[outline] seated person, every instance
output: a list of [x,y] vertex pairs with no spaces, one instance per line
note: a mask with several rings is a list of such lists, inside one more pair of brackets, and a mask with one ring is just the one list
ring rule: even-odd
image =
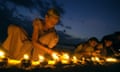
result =
[[78,46],[75,50],[75,55],[77,55],[77,57],[83,56],[88,57],[93,56],[91,55],[96,55],[94,53],[94,49],[96,46],[98,42],[97,38],[93,37],[91,38],[85,43],[78,45]]
[[113,45],[113,41],[111,37],[110,36],[107,36],[103,37],[103,38],[100,44],[96,47],[99,51],[100,55],[105,56],[113,56],[115,53],[115,51],[112,45]]

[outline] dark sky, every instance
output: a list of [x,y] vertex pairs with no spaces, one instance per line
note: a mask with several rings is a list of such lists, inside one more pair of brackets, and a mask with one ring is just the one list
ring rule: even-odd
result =
[[[61,19],[62,23],[65,26],[63,27],[59,25],[55,27],[57,28],[55,29],[63,31],[65,29],[67,34],[69,34],[74,37],[83,38],[88,38],[94,36],[100,39],[105,35],[113,33],[117,31],[120,31],[120,4],[119,0],[56,0],[57,3],[63,8],[65,12]],[[0,3],[5,5],[9,10],[16,10],[12,12],[13,16],[14,17],[18,17],[16,18],[21,19],[21,21],[29,20],[33,21],[32,20],[37,17],[41,17],[40,12],[40,8],[38,8],[41,6],[43,6],[39,4],[35,4],[38,3],[36,2],[41,0],[39,0],[7,0],[5,1],[7,2],[2,2],[6,0],[1,0],[0,1]],[[4,6],[3,8],[1,4],[0,6],[0,9],[4,9]],[[53,1],[51,0],[42,0],[43,1]],[[23,25],[29,26],[29,24],[25,24]],[[40,6],[38,7],[37,6],[37,5]]]
[[[62,3],[64,8],[66,12],[64,16],[62,22],[63,20],[63,24],[68,25],[69,25],[73,28],[71,29],[66,31],[66,33],[71,34],[73,36],[77,37],[86,38],[94,36],[100,39],[105,35],[113,33],[117,31],[120,31],[120,4],[119,0],[59,0],[58,2]],[[59,29],[61,29],[61,27],[56,27]]]

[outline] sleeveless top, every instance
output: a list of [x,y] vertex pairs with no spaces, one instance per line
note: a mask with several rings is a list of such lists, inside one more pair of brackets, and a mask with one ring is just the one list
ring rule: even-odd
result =
[[33,26],[35,25],[38,26],[39,31],[38,34],[39,32],[38,37],[38,42],[43,45],[49,48],[53,48],[57,43],[59,38],[57,34],[55,29],[53,28],[46,30],[44,30],[44,24],[45,24],[43,20],[39,22],[42,22],[40,23],[34,23]]

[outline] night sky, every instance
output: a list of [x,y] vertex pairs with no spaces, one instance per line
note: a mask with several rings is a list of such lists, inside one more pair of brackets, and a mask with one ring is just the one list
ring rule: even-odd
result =
[[[65,33],[70,35],[74,37],[81,38],[88,38],[94,36],[98,38],[99,39],[101,39],[104,35],[111,34],[115,32],[120,31],[120,4],[119,0],[46,0],[42,0],[44,2],[45,1],[49,2],[50,4],[53,2],[54,6],[56,4],[60,6],[64,11],[64,13],[62,16],[61,21],[62,25],[57,25],[56,28],[57,30],[64,31]],[[38,1],[42,1],[40,0],[17,0],[19,1],[13,0],[0,0],[0,6],[1,12],[5,7],[9,10],[8,13],[7,12],[8,16],[7,18],[10,17],[9,14],[10,12],[9,11],[11,11],[12,15],[11,14],[12,18],[9,18],[8,21],[11,20],[13,20],[12,24],[13,23],[20,24],[21,25],[28,28],[32,26],[30,25],[33,23],[27,24],[29,23],[23,23],[25,24],[19,23],[20,22],[28,21],[32,21],[32,20],[37,17],[41,17],[41,11],[45,11],[40,8],[46,9],[48,8],[48,4],[42,3],[38,3]],[[4,21],[1,23],[7,22],[5,18],[1,17],[1,19],[5,19],[0,21]],[[6,26],[3,23],[1,28],[3,28]],[[56,1],[56,2],[54,5],[54,1]],[[47,8],[43,8],[46,6]],[[15,22],[17,21],[19,22],[18,23]],[[1,15],[3,16],[5,15]],[[45,5],[42,5],[43,4]],[[50,2],[51,1],[51,3]]]
[[63,18],[65,19],[62,20],[65,25],[69,25],[73,28],[71,30],[67,30],[66,32],[71,35],[76,37],[87,38],[94,36],[100,39],[105,35],[113,33],[117,31],[120,31],[120,4],[119,0],[59,0],[62,4],[63,2],[64,8],[66,12]]

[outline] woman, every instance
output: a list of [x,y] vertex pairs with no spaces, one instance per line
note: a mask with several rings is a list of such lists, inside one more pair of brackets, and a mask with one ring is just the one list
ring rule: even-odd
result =
[[49,9],[46,15],[45,14],[45,19],[43,20],[39,19],[35,19],[33,22],[33,28],[32,41],[34,49],[33,54],[33,60],[38,60],[38,56],[40,55],[51,54],[53,53],[51,49],[52,48],[56,45],[59,39],[59,38],[56,32],[54,27],[56,27],[54,26],[58,23],[60,16],[60,14],[56,11],[58,10],[53,9]]
[[8,28],[8,36],[5,41],[4,41],[2,45],[3,45],[3,46],[7,52],[8,53],[8,57],[14,59],[19,59],[23,58],[24,53],[25,54],[27,54],[34,60],[38,60],[38,55],[52,54],[54,52],[49,48],[52,48],[57,44],[58,40],[59,39],[54,27],[58,23],[60,15],[58,11],[57,10],[52,8],[48,10],[45,16],[45,19],[44,20],[38,19],[38,18],[33,21],[33,27],[32,42],[31,41],[29,37],[23,28],[20,27],[15,25],[10,25]]

